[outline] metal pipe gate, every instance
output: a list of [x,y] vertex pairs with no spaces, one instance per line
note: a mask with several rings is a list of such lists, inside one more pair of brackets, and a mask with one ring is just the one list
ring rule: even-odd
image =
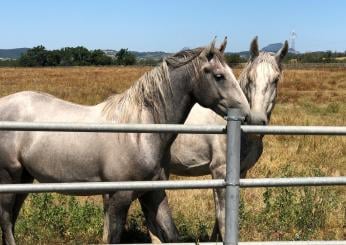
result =
[[[215,188],[226,188],[226,231],[224,244],[237,245],[258,245],[265,244],[269,245],[274,244],[280,245],[293,244],[317,245],[324,244],[338,244],[346,245],[346,241],[297,241],[253,242],[238,242],[239,230],[238,224],[239,212],[239,188],[262,187],[309,186],[346,185],[346,176],[338,177],[317,177],[275,178],[249,179],[239,179],[240,167],[240,140],[241,130],[245,133],[268,134],[276,135],[280,134],[285,135],[346,135],[346,127],[292,126],[242,126],[240,113],[238,109],[229,109],[227,117],[227,127],[220,125],[215,125],[211,126],[201,125],[147,124],[106,124],[84,123],[44,123],[22,122],[0,122],[0,131],[49,131],[72,132],[135,133],[174,133],[197,134],[223,134],[227,133],[227,147],[226,180],[160,181],[108,182],[60,183],[24,184],[8,184],[0,185],[0,193],[23,193],[46,192],[56,192],[65,193],[82,192],[96,194],[106,193],[111,191],[124,190],[180,189]],[[221,244],[219,243],[205,243],[208,244]]]

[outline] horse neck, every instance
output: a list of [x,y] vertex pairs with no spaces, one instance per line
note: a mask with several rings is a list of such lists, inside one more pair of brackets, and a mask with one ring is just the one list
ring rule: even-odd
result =
[[123,93],[109,98],[104,104],[103,108],[103,112],[108,120],[119,123],[158,123],[162,124],[183,123],[185,120],[194,103],[191,96],[191,84],[192,80],[190,75],[183,66],[177,68],[171,69],[164,63],[161,65],[146,73],[131,87]]
[[192,83],[195,82],[195,76],[188,71],[189,69],[185,66],[189,66],[190,64],[189,64],[170,70],[170,79],[171,95],[166,102],[166,108],[163,107],[166,113],[165,123],[173,123],[177,124],[184,123],[193,106],[196,103],[192,95]]
[[[191,76],[187,71],[186,66],[189,66],[189,64],[176,68],[169,69],[164,62],[163,64],[163,68],[166,73],[166,77],[161,80],[157,80],[153,86],[154,90],[149,92],[149,94],[144,94],[144,97],[147,101],[150,108],[149,110],[150,116],[153,120],[152,123],[169,124],[179,124],[184,122],[194,103],[193,102],[190,91],[192,87],[191,84],[192,80]],[[149,80],[145,81],[149,83]]]

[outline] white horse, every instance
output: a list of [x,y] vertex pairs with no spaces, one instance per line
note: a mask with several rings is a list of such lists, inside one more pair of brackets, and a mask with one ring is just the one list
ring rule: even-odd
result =
[[[183,123],[196,101],[224,116],[228,107],[238,107],[247,115],[250,111],[249,104],[230,68],[225,64],[223,53],[226,45],[225,41],[220,49],[216,49],[213,41],[208,47],[182,51],[167,59],[159,66],[144,75],[130,88],[122,94],[112,96],[105,101],[94,106],[85,106],[67,102],[44,93],[32,92],[19,92],[0,99],[0,121],[54,122],[145,123]],[[177,134],[157,134],[135,133],[131,134],[35,132],[1,131],[0,136],[0,184],[29,183],[35,179],[41,182],[119,181],[142,180],[155,180],[160,178],[167,166],[163,164],[164,157]],[[104,196],[105,220],[103,242],[119,243],[126,218],[128,209],[132,201],[141,196],[144,192],[132,191],[118,191]],[[13,232],[16,219],[27,194],[0,194],[0,221],[3,244],[15,244]],[[167,205],[166,196],[158,191],[157,197],[146,201],[146,205]],[[174,229],[166,239],[169,241],[176,239]]]
[[[259,52],[257,38],[252,41],[250,48],[250,58],[243,71],[240,76],[239,83],[249,102],[251,110],[249,123],[254,124],[265,125],[269,123],[270,117],[275,104],[275,100],[277,92],[277,85],[282,72],[282,68],[281,63],[288,51],[288,43],[286,41],[281,49],[276,54],[267,52]],[[213,179],[225,179],[226,169],[226,137],[223,135],[204,134],[200,135],[188,135],[180,134],[175,140],[171,148],[170,173],[183,176],[199,176],[211,174]],[[261,155],[263,150],[263,136],[259,135],[258,136],[242,134],[241,141],[241,177],[245,177],[247,172],[257,161]],[[217,124],[224,125],[225,123],[224,119],[212,111],[196,104],[192,109],[185,123],[186,124],[208,124],[213,125]],[[216,213],[216,221],[213,232],[212,239],[216,239],[216,234],[220,233],[222,239],[224,237],[225,227],[225,189],[215,189],[214,194]]]

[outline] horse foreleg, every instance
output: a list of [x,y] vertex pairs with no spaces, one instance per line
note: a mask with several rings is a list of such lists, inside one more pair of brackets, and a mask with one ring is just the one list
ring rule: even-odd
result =
[[[223,240],[225,232],[225,189],[213,189],[216,216],[215,214],[216,220],[214,226],[213,233],[211,237],[212,241],[216,240],[218,236],[222,240]],[[212,162],[210,166],[211,173],[213,179],[225,179],[226,171],[225,164],[221,164],[216,162]]]
[[152,243],[169,242],[176,242],[178,239],[178,232],[172,218],[172,214],[169,206],[166,194],[164,190],[159,190],[155,191],[151,191],[147,192],[139,198],[140,203],[147,222],[148,229],[151,237]]
[[[14,194],[0,194],[0,222],[2,233],[2,243],[5,244],[15,244],[14,236],[13,231],[14,227],[13,218],[13,209],[15,201],[16,195]],[[16,171],[11,172],[11,174],[8,170],[2,169],[0,171],[0,183],[3,184],[11,184],[16,183],[16,178],[17,174]]]
[[103,239],[102,239],[105,244],[110,238],[109,229],[109,217],[108,213],[109,199],[109,194],[104,194],[103,197],[103,201],[104,215],[103,232]]
[[[28,195],[28,193],[23,193],[21,194],[16,194],[15,199],[15,201],[13,207],[12,224],[13,222],[13,233],[14,231],[15,224],[21,208],[25,200]],[[21,183],[32,183],[34,179],[26,170],[23,170],[23,172],[21,176]]]
[[0,197],[0,215],[1,215],[0,219],[2,234],[2,244],[15,244],[14,236],[13,232],[12,213],[12,206],[14,202],[15,196],[14,194],[1,194]]
[[133,199],[133,191],[120,191],[113,194],[107,194],[103,196],[104,204],[104,224],[103,243],[119,243],[121,238],[122,233],[125,225],[128,211],[131,203]]
[[[223,242],[223,240],[225,233],[225,189],[214,189],[213,191],[214,197],[216,217],[212,234],[210,240],[213,241],[217,241],[219,237]],[[226,170],[224,165],[219,165],[218,167],[214,168],[211,169],[211,171],[213,179],[225,179]],[[244,179],[247,173],[247,169],[241,170],[240,177]]]
[[210,241],[216,241],[220,240],[217,238],[221,237],[219,235],[220,233],[218,224],[218,220],[216,217],[215,220],[213,229],[210,239]]
[[214,196],[215,208],[216,215],[215,220],[213,231],[210,240],[212,241],[216,241],[220,239],[223,240],[223,239],[225,232],[225,190],[223,189],[214,189],[213,192]]

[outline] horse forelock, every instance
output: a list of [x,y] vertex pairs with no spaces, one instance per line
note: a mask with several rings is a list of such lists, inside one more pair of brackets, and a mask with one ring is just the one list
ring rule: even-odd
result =
[[247,86],[248,88],[250,82],[256,80],[257,78],[257,74],[256,70],[259,65],[265,63],[269,66],[276,72],[280,75],[281,75],[281,71],[282,69],[280,64],[278,64],[275,58],[275,54],[270,52],[260,52],[258,56],[253,60],[249,60],[245,66],[245,67],[242,72],[239,79],[240,85],[243,90],[243,91],[247,92]]

